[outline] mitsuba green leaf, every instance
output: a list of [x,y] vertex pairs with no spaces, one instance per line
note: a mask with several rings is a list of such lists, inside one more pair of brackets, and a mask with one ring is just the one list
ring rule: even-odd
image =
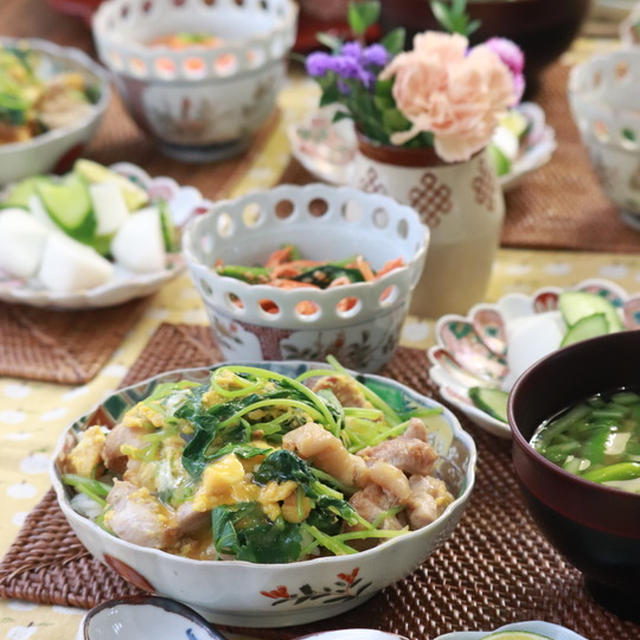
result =
[[316,392],[316,396],[320,397],[331,413],[338,425],[341,426],[344,422],[344,409],[334,392],[330,389],[321,389]]
[[356,35],[363,35],[369,27],[373,25],[378,20],[380,13],[380,1],[374,1],[354,2],[350,2],[348,8],[348,22],[351,29]]
[[261,455],[266,455],[274,450],[272,449],[253,446],[249,443],[241,442],[231,442],[216,450],[215,453],[207,456],[207,461],[211,461],[232,453],[241,458],[246,459]]
[[392,408],[396,413],[401,414],[410,410],[411,408],[405,395],[398,389],[378,382],[374,380],[368,379],[358,376],[358,381],[362,383]]
[[284,563],[298,560],[301,550],[301,537],[299,525],[287,522],[280,518],[273,522],[268,519],[258,503],[251,502],[217,507],[212,510],[212,528],[214,545],[219,553],[235,554],[236,559],[262,563]]
[[265,485],[271,481],[281,483],[292,480],[299,484],[304,489],[316,480],[316,479],[306,462],[294,453],[286,449],[281,449],[275,451],[266,458],[254,472],[253,480],[258,484]]
[[361,282],[365,280],[360,270],[328,264],[312,268],[292,278],[297,281],[316,285],[322,289],[327,288],[331,283],[335,279],[346,276],[350,282]]
[[383,37],[380,42],[390,54],[395,55],[399,53],[404,49],[406,37],[406,31],[402,26],[392,30]]

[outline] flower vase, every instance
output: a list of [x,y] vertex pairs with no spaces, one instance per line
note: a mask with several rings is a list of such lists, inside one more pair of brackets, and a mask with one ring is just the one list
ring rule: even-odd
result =
[[484,149],[465,162],[446,163],[440,159],[432,148],[409,148],[377,145],[360,136],[355,164],[354,182],[362,191],[383,193],[414,208],[420,216],[423,223],[430,228],[431,238],[424,271],[414,292],[409,313],[423,317],[436,318],[446,313],[465,313],[474,304],[484,299],[498,245],[505,209],[503,195],[492,165]]

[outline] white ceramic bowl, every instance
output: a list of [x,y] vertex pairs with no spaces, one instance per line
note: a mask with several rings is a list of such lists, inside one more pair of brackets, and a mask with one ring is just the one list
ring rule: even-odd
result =
[[0,185],[7,184],[33,174],[47,173],[57,168],[65,170],[81,152],[93,135],[108,105],[110,97],[109,81],[104,70],[79,49],[62,47],[48,41],[39,39],[17,39],[0,37],[0,44],[22,44],[42,54],[39,72],[46,77],[54,72],[67,71],[79,72],[99,89],[99,97],[90,114],[76,122],[73,126],[56,128],[23,142],[0,145]]
[[[109,0],[102,3],[93,19],[93,33],[100,58],[113,73],[118,88],[136,122],[156,140],[165,153],[186,161],[203,162],[222,158],[240,152],[250,144],[251,136],[273,111],[278,90],[285,73],[285,58],[295,39],[297,7],[291,0],[218,0],[211,2],[199,0]],[[154,38],[181,31],[214,34],[225,38],[219,47],[176,50],[145,45]]]
[[[169,253],[167,257],[165,268],[156,272],[137,274],[115,265],[114,277],[104,285],[90,289],[72,292],[57,292],[46,289],[33,280],[20,280],[0,270],[0,300],[7,302],[15,302],[40,307],[49,307],[61,309],[80,309],[113,306],[140,297],[152,294],[183,271],[184,261],[180,253]],[[191,186],[181,187],[170,177],[151,177],[142,169],[129,163],[117,163],[110,168],[132,180],[148,191],[151,196],[160,196],[167,200],[174,223],[179,229],[194,215],[205,213],[212,206],[211,202],[203,198],[199,191]]]
[[586,638],[562,626],[547,622],[546,621],[527,621],[508,624],[500,627],[492,631],[464,631],[449,633],[438,637],[434,640],[480,640],[489,634],[500,631],[525,631],[539,634],[553,640],[587,640]]
[[[509,321],[557,309],[558,297],[562,290],[557,287],[545,287],[530,295],[517,293],[505,295],[494,304],[482,304],[474,306],[465,317],[451,314],[441,317],[436,324],[435,333],[437,344],[430,348],[428,353],[431,363],[430,376],[437,385],[443,398],[463,413],[478,426],[499,437],[510,438],[511,432],[508,424],[492,417],[474,405],[468,394],[470,388],[476,386],[494,387],[509,391],[515,380],[507,365],[507,356],[509,347],[506,326]],[[592,279],[578,283],[573,289],[595,293],[608,299],[620,310],[622,322],[626,329],[640,329],[640,297],[631,295],[614,283],[606,280]],[[539,342],[544,343],[544,335],[538,335],[535,339]]]
[[[374,371],[382,367],[393,355],[412,292],[424,266],[429,234],[414,210],[378,194],[367,194],[354,189],[314,184],[303,187],[283,185],[268,191],[253,193],[234,200],[217,202],[209,214],[194,219],[185,230],[183,249],[192,278],[202,298],[221,349],[226,358],[261,360],[298,359],[323,360],[330,352],[346,365],[359,370]],[[378,270],[387,261],[401,256],[406,264],[376,280],[326,289],[304,289],[286,290],[266,285],[251,285],[237,279],[220,276],[212,267],[221,258],[225,264],[261,265],[269,254],[284,243],[296,244],[306,258],[321,260],[341,260],[360,253]],[[301,301],[312,301],[319,311],[312,315],[301,315],[295,308]],[[357,306],[345,312],[338,311],[337,304],[345,298],[358,298]],[[280,311],[274,314],[265,312],[259,302],[265,299],[272,300]],[[243,306],[234,303],[229,296],[237,296]]]
[[[72,509],[68,490],[62,483],[55,463],[69,438],[75,439],[74,433],[87,427],[97,410],[101,424],[114,424],[127,409],[149,394],[157,383],[187,379],[204,382],[209,380],[209,367],[170,372],[114,393],[92,411],[69,426],[58,442],[51,467],[51,479],[61,508],[73,530],[92,555],[112,567],[128,580],[144,589],[183,602],[197,611],[209,621],[247,627],[290,626],[330,617],[351,609],[370,598],[379,590],[406,576],[450,536],[461,516],[474,484],[476,451],[472,438],[462,429],[456,417],[443,406],[443,426],[434,433],[434,446],[442,458],[435,473],[445,480],[456,498],[436,521],[423,528],[393,539],[369,550],[346,556],[334,556],[287,564],[258,564],[241,561],[199,561],[132,544],[110,534]],[[366,376],[400,391],[410,405],[425,407],[442,407],[439,403],[389,379],[376,376]],[[299,362],[265,362],[252,364],[295,377],[319,364]]]
[[212,629],[203,618],[189,608],[177,602],[164,598],[149,596],[138,596],[105,602],[93,608],[84,616],[77,633],[76,640],[141,640],[145,638],[154,638],[154,640],[226,640],[225,636]]
[[638,90],[640,83],[640,48],[628,49],[595,56],[572,69],[569,84],[569,99],[572,112],[603,189],[607,195],[620,210],[623,220],[632,227],[640,230],[640,101]]

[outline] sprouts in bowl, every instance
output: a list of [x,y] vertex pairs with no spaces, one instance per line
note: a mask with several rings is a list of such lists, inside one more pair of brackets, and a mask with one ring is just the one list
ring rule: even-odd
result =
[[[450,412],[436,402],[390,380],[302,362],[263,362],[169,372],[112,395],[91,413],[72,424],[59,442],[51,475],[61,508],[75,532],[91,553],[140,587],[184,602],[215,622],[248,626],[286,626],[328,617],[355,607],[382,588],[407,575],[450,535],[459,519],[474,483],[475,445]],[[190,527],[198,517],[201,527],[180,539],[168,531],[189,508]],[[113,428],[105,437],[122,443],[117,449],[98,448],[99,457],[92,457],[100,426]],[[143,442],[120,439],[128,429],[147,429]],[[177,447],[182,453],[172,459],[170,449]],[[172,484],[168,477],[187,479]],[[148,419],[160,426],[151,430]]]

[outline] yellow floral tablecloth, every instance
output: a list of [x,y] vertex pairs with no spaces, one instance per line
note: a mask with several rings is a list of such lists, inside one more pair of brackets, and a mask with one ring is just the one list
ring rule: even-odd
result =
[[[60,433],[71,420],[85,412],[118,385],[160,322],[207,324],[206,316],[196,291],[185,273],[154,296],[144,316],[94,380],[84,386],[72,387],[0,377],[0,553],[4,554],[16,535],[25,517],[50,486],[48,475],[49,458]],[[501,250],[495,264],[487,299],[492,302],[509,291],[531,292],[545,285],[568,286],[590,277],[608,278],[632,292],[640,291],[640,256],[513,250]],[[48,607],[20,601],[0,601],[0,640],[54,639],[71,640],[75,636],[83,610],[58,606]],[[289,149],[283,124],[273,134],[249,171],[234,188],[234,195],[273,185],[289,162]],[[292,122],[301,118],[305,110],[317,104],[317,94],[308,80],[292,79],[281,95],[282,123]],[[432,343],[433,320],[409,318],[403,328],[402,344],[423,349]],[[595,45],[582,43],[573,49],[580,55],[592,52]]]

